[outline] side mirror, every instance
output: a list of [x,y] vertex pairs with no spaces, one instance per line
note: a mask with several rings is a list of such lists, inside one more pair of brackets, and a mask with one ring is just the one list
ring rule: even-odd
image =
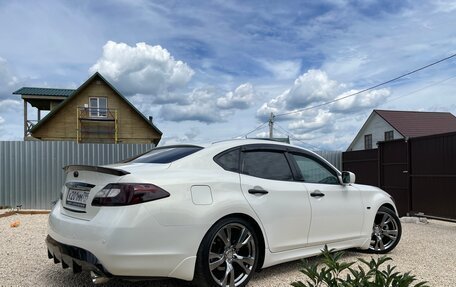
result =
[[355,183],[356,177],[354,173],[347,171],[343,171],[342,174],[342,182],[344,185],[349,184]]

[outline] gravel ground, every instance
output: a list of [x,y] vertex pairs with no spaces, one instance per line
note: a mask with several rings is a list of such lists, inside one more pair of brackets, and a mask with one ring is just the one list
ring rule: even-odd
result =
[[[0,286],[92,286],[89,274],[85,272],[75,275],[68,269],[63,270],[60,265],[55,265],[52,260],[48,260],[45,244],[47,215],[14,215],[0,219]],[[393,263],[402,272],[410,271],[420,280],[427,280],[430,286],[440,287],[447,286],[456,286],[456,224],[446,222],[430,220],[428,224],[420,223],[403,223],[403,233],[401,243],[388,255],[394,259]],[[249,287],[290,286],[288,283],[299,280],[306,280],[299,270],[300,261],[295,261],[266,269],[254,275]],[[189,286],[185,283],[176,280],[131,282],[119,280],[111,280],[106,286],[135,286],[166,287]],[[353,260],[360,257],[370,259],[370,255],[348,251],[344,257],[345,260]],[[20,226],[16,228],[11,228],[10,223],[17,220],[21,222]],[[317,256],[311,260],[318,260]]]

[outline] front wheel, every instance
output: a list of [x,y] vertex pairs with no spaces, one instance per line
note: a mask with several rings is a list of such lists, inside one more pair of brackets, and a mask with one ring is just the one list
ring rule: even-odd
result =
[[210,287],[214,286],[221,287],[242,287],[246,285],[250,279],[256,267],[258,261],[259,249],[258,238],[252,225],[248,222],[240,218],[225,218],[216,223],[208,232],[204,238],[198,251],[194,283],[198,286]]
[[371,238],[371,242],[369,247],[368,252],[373,253],[377,253],[382,254],[387,253],[394,249],[400,240],[402,231],[401,227],[401,223],[398,217],[395,212],[388,208],[384,207],[380,207],[376,215],[374,220]]

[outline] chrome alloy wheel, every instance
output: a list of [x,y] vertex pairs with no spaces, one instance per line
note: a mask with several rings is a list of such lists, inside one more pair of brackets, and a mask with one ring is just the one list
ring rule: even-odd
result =
[[376,252],[380,251],[384,251],[390,249],[396,242],[399,238],[399,230],[398,223],[394,217],[390,214],[380,209],[376,215],[376,216],[374,221],[371,242],[369,249]]
[[222,227],[216,234],[212,240],[209,253],[209,266],[210,272],[215,282],[220,286],[225,287],[225,286],[234,287],[239,286],[245,282],[248,278],[253,269],[256,255],[256,250],[255,241],[251,232],[244,225],[237,223],[231,223]]

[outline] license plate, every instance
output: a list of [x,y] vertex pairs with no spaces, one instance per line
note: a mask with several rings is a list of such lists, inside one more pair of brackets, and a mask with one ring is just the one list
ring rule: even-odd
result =
[[90,192],[88,191],[72,189],[69,189],[67,196],[66,203],[68,205],[76,206],[77,207],[84,208],[86,207],[86,203]]

